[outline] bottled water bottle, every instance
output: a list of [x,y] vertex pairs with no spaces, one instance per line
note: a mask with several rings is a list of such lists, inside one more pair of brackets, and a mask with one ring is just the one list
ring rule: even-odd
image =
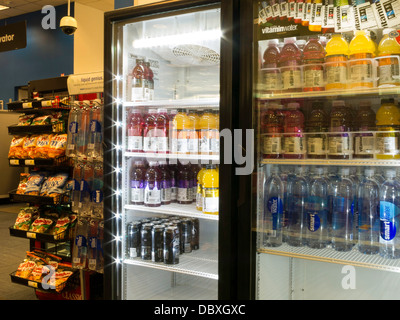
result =
[[103,210],[104,206],[103,199],[103,162],[101,161],[94,161],[93,168],[94,173],[93,180],[93,185],[91,193],[92,216],[93,217],[99,219],[103,219]]
[[92,213],[91,191],[93,187],[93,183],[94,171],[93,163],[89,161],[85,161],[83,165],[82,180],[81,178],[80,191],[79,214],[83,217],[90,217]]
[[287,229],[288,237],[287,241],[289,245],[294,246],[301,246],[304,244],[305,232],[304,227],[305,209],[305,205],[307,200],[308,194],[308,184],[306,179],[304,175],[304,168],[300,167],[296,167],[296,177],[288,182],[288,185],[287,189],[288,195],[287,199],[289,203],[288,208],[288,224]]
[[359,220],[358,227],[358,249],[361,253],[368,254],[375,254],[379,252],[379,185],[373,180],[374,174],[374,169],[365,169],[365,178],[360,184],[358,190],[358,216]]
[[83,163],[80,161],[75,161],[73,171],[73,179],[74,183],[72,192],[71,201],[71,209],[74,213],[78,213],[79,211],[80,195],[80,186],[82,178],[83,168]]
[[284,186],[278,174],[278,167],[271,167],[271,175],[266,179],[264,186],[264,205],[263,228],[264,234],[263,239],[263,243],[265,246],[276,247],[282,245],[282,224],[283,200],[284,195],[283,190]]
[[95,160],[101,161],[103,157],[103,151],[102,147],[103,137],[103,110],[102,106],[98,100],[94,100],[91,108],[90,108],[89,131],[88,142],[87,147],[88,153],[87,151],[88,158]]
[[336,170],[337,169],[333,168],[331,170],[335,169],[335,172],[331,171],[329,175],[325,179],[327,180],[328,186],[328,205],[327,203],[328,209],[328,215],[327,219],[328,223],[328,237],[329,241],[331,241],[333,233],[332,229],[333,223],[332,224],[333,211],[333,198],[336,193],[337,195],[338,189],[338,184],[340,180],[338,175],[336,174]]
[[87,253],[89,222],[87,218],[78,217],[77,224],[75,228],[74,239],[73,249],[72,256],[72,267],[75,268],[82,269],[86,268],[87,262]]
[[71,109],[69,114],[68,125],[68,134],[66,150],[66,156],[73,158],[77,157],[77,148],[78,136],[80,125],[80,120],[81,116],[80,112],[80,108],[78,104],[74,104]]
[[328,186],[326,178],[323,175],[323,168],[316,168],[316,176],[311,181],[309,195],[306,206],[307,245],[311,248],[325,248],[329,242],[328,233]]
[[83,159],[87,159],[88,157],[88,147],[89,125],[90,113],[90,109],[89,105],[87,101],[85,101],[81,104],[80,109],[80,117],[79,124],[80,124],[78,132],[77,143],[77,154],[78,158]]
[[399,226],[400,188],[399,184],[395,181],[396,171],[394,170],[387,170],[385,174],[386,181],[382,184],[380,191],[380,249],[379,251],[380,255],[386,258],[400,258],[400,235],[396,232]]
[[336,191],[333,195],[332,230],[332,244],[334,249],[338,251],[348,251],[352,249],[354,243],[353,238],[353,234],[354,230],[353,226],[354,222],[353,209],[354,204],[353,202],[354,198],[353,193],[353,184],[349,177],[349,168],[341,168],[341,176]]

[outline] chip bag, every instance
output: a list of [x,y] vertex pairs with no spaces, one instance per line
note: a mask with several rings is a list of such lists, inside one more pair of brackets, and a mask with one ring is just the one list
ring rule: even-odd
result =
[[24,194],[31,195],[39,195],[42,184],[45,178],[46,177],[42,174],[37,172],[32,172],[28,177],[26,189]]
[[54,222],[52,219],[44,218],[39,217],[34,221],[30,227],[29,231],[40,233],[44,233],[48,231],[51,226],[52,226]]
[[32,159],[35,158],[35,154],[37,141],[38,137],[37,135],[31,135],[33,136],[26,137],[24,141],[23,148],[24,152],[26,156],[24,157],[25,159],[28,158]]
[[23,159],[24,149],[23,151],[23,146],[25,138],[26,137],[13,137],[10,144],[10,150],[9,148],[8,158],[12,158]]
[[20,210],[14,225],[14,229],[28,231],[31,225],[33,220],[35,220],[38,214],[38,210],[36,208],[32,207],[28,207]]
[[27,186],[27,182],[29,175],[29,173],[21,173],[20,176],[20,181],[18,186],[17,189],[16,193],[19,194],[24,194]]
[[15,275],[19,277],[27,279],[30,275],[33,270],[36,266],[37,265],[36,262],[29,259],[27,259],[19,265]]
[[66,217],[60,217],[57,221],[54,230],[54,235],[56,235],[65,232],[68,228],[70,224],[70,220],[68,216],[64,216]]
[[48,151],[48,154],[49,158],[57,158],[65,155],[66,146],[67,142],[67,134],[56,134],[58,135],[54,135],[51,139],[50,144]]
[[22,114],[24,115],[20,115],[19,118],[18,126],[30,126],[35,116],[34,114],[27,114],[29,115]]
[[36,148],[34,152],[35,156],[35,158],[45,159],[49,158],[48,153],[48,151],[50,144],[51,139],[53,135],[51,134],[41,134],[43,135],[39,135],[36,142]]
[[43,115],[45,116],[41,116],[34,118],[31,125],[47,125],[51,123],[51,116],[49,115]]

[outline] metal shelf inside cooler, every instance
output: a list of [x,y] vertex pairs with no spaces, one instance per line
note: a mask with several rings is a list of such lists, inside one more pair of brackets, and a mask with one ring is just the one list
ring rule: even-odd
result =
[[391,167],[396,166],[400,166],[400,160],[392,160],[370,159],[342,159],[338,160],[334,159],[265,159],[260,161],[260,164],[267,164],[290,165],[308,165],[331,166],[387,166]]
[[155,100],[145,101],[131,102],[127,101],[122,103],[124,107],[156,107],[160,106],[164,108],[169,108],[184,107],[189,108],[208,107],[212,108],[219,107],[220,97],[213,98],[209,98],[187,99],[165,100]]
[[358,251],[356,245],[351,251],[345,252],[339,252],[329,247],[322,249],[313,249],[306,246],[298,247],[294,247],[287,244],[282,244],[281,246],[272,248],[266,247],[256,249],[260,253],[272,254],[277,255],[303,259],[347,265],[351,265],[356,266],[400,273],[400,259],[387,259],[382,257],[378,254],[371,255],[363,254]]

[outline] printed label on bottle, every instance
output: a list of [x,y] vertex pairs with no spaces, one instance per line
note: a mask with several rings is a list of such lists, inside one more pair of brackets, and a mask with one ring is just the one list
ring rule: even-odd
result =
[[271,71],[267,72],[264,72],[264,85],[265,85],[264,89],[270,91],[279,90],[281,87],[281,80],[278,71]]
[[398,138],[396,137],[392,137],[378,136],[377,134],[376,141],[376,145],[378,153],[379,154],[397,154],[399,153],[398,142]]
[[168,137],[157,137],[155,138],[156,150],[158,152],[167,152],[168,150]]
[[307,223],[308,230],[311,232],[314,232],[318,230],[326,224],[326,210],[324,210],[324,207],[326,207],[325,199],[322,198],[318,196],[310,196],[308,199],[306,206],[307,210],[307,214],[308,218]]
[[192,187],[190,181],[186,180],[180,180],[178,181],[177,196],[177,200],[180,201],[192,201]]
[[380,235],[381,233],[380,242],[386,243],[385,242],[393,240],[396,235],[396,231],[395,218],[397,209],[394,203],[389,202],[385,201],[380,201]]
[[282,203],[282,199],[281,199],[277,197],[271,197],[270,199],[269,197],[267,204],[267,208],[271,215],[272,219],[272,230],[275,231],[279,229],[280,217],[282,215],[283,207]]
[[331,84],[336,83],[346,84],[347,76],[347,70],[346,66],[342,66],[334,65],[327,64],[326,69],[327,80],[327,84]]
[[263,153],[266,154],[281,154],[282,152],[282,137],[273,137],[265,136],[263,140]]
[[143,181],[138,181],[132,180],[131,183],[131,202],[143,202],[144,200],[144,186]]
[[371,134],[371,136],[356,136],[355,139],[355,154],[362,155],[369,155],[373,154],[374,148],[374,138]]
[[203,202],[202,188],[201,184],[197,184],[196,201],[196,207],[201,208],[202,208]]
[[138,252],[136,248],[130,248],[129,251],[130,258],[134,258],[138,257]]
[[301,73],[299,69],[295,69],[285,70],[282,73],[283,90],[291,89],[300,88],[302,84],[301,83]]
[[308,154],[313,155],[325,155],[326,153],[326,141],[325,137],[308,137],[307,142],[307,150]]
[[144,202],[146,204],[160,204],[161,202],[161,191],[157,182],[147,182],[145,183]]
[[217,130],[201,130],[200,135],[200,139],[199,143],[200,147],[200,152],[205,153],[218,153],[219,151],[219,131]]
[[372,80],[372,66],[370,62],[366,60],[365,64],[361,64],[351,65],[350,68],[350,81],[354,83],[363,82],[371,82]]
[[164,181],[161,181],[161,201],[163,202],[167,202],[171,201],[171,185],[170,181],[166,180],[162,180]]
[[139,86],[133,86],[132,89],[132,100],[137,101],[141,101],[145,100],[144,97],[144,89],[139,83],[135,83]]
[[385,84],[395,84],[399,83],[400,79],[399,78],[400,73],[399,68],[399,64],[394,61],[396,59],[391,59],[391,64],[386,65],[382,65],[378,67],[379,77],[379,83],[380,85]]
[[309,88],[322,87],[324,86],[323,81],[323,71],[322,69],[318,70],[314,69],[308,69],[306,66],[304,73],[304,87]]
[[203,212],[218,212],[219,208],[219,189],[217,188],[203,188]]
[[284,140],[284,149],[286,154],[301,154],[305,153],[304,137],[285,137]]
[[349,144],[350,140],[348,136],[342,136],[338,137],[329,137],[329,144],[328,146],[330,155],[340,155],[349,154],[350,152],[350,146]]
[[140,136],[128,136],[128,150],[137,151],[142,151],[143,149],[143,138]]

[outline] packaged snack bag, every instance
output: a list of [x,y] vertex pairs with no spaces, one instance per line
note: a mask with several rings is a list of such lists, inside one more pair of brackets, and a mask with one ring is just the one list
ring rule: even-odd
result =
[[15,275],[19,277],[27,279],[30,275],[33,270],[36,266],[36,262],[33,261],[29,259],[27,259],[19,265]]
[[48,267],[45,265],[41,265],[43,264],[39,265],[38,265],[33,269],[29,278],[34,281],[39,282],[42,280],[43,276],[47,275],[50,271]]
[[44,174],[36,172],[32,172],[29,176],[27,182],[26,191],[25,189],[25,194],[30,195],[39,195],[42,184],[45,178]]
[[49,181],[48,190],[47,192],[48,196],[56,196],[61,194],[64,192],[64,188],[68,180],[68,176],[70,176],[66,173],[59,173],[52,176],[48,179]]
[[58,135],[54,135],[51,139],[50,144],[48,151],[48,154],[49,158],[57,158],[65,155],[66,146],[67,142],[67,134],[56,134]]
[[23,159],[22,157],[24,152],[23,151],[23,146],[25,138],[26,137],[13,137],[12,141],[11,139],[10,147],[8,155],[8,158],[12,158]]
[[24,153],[26,154],[25,159],[28,158],[32,159],[35,158],[35,153],[38,136],[37,135],[33,135],[25,138],[23,146]]
[[53,135],[51,134],[43,134],[39,136],[38,137],[36,142],[35,157],[36,158],[45,159],[49,158],[48,153],[48,151],[50,144],[51,139]]
[[44,233],[48,231],[48,229],[52,226],[54,222],[52,219],[44,218],[39,217],[34,221],[30,227],[29,231],[40,233]]
[[54,230],[54,235],[56,235],[64,232],[65,231],[66,231],[70,224],[70,220],[68,216],[63,216],[65,217],[60,217],[57,221]]
[[46,125],[51,123],[51,116],[49,115],[43,115],[45,116],[41,116],[34,118],[31,125]]
[[27,186],[27,182],[29,175],[29,173],[21,173],[20,176],[20,181],[18,186],[17,189],[16,193],[19,194],[24,194]]
[[27,114],[29,115],[22,114],[24,115],[20,115],[19,118],[18,126],[27,126],[31,125],[32,122],[35,117],[35,115],[33,114]]
[[35,220],[38,215],[38,210],[32,207],[22,208],[18,215],[14,225],[14,228],[20,230],[28,231],[31,225],[33,220]]

